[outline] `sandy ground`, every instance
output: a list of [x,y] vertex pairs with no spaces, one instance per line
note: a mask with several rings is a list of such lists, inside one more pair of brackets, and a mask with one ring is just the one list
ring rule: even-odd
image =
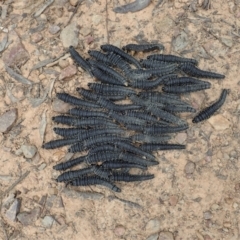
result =
[[[240,223],[239,132],[240,127],[239,114],[240,107],[239,55],[240,48],[238,27],[240,14],[239,1],[228,1],[218,0],[212,1],[210,9],[203,9],[201,5],[203,1],[186,0],[164,1],[157,7],[157,1],[153,1],[147,8],[137,13],[117,14],[112,11],[113,7],[130,2],[121,0],[117,1],[86,0],[81,3],[72,19],[76,1],[56,0],[38,16],[34,16],[44,1],[14,0],[1,2],[2,15],[0,33],[1,45],[7,35],[7,46],[1,51],[0,68],[0,114],[12,109],[17,109],[18,115],[16,121],[10,131],[0,135],[1,146],[0,167],[0,191],[1,200],[0,239],[99,239],[131,239],[138,240],[149,239],[204,240],[217,239],[235,240],[240,239]],[[188,114],[182,116],[188,120],[190,127],[185,133],[177,134],[175,140],[185,142],[188,148],[183,151],[171,151],[158,152],[157,157],[160,162],[158,166],[153,167],[148,171],[155,174],[154,180],[140,183],[119,184],[122,189],[121,193],[116,194],[103,187],[89,187],[66,189],[63,184],[57,184],[54,180],[58,174],[51,166],[69,157],[65,148],[53,150],[45,150],[41,148],[42,142],[57,138],[52,129],[54,125],[50,118],[56,114],[52,103],[56,93],[62,90],[74,94],[77,86],[85,87],[92,79],[85,73],[79,71],[72,76],[60,80],[59,75],[64,74],[66,65],[75,65],[67,55],[60,36],[62,29],[71,23],[75,24],[78,41],[77,50],[86,56],[89,49],[99,49],[100,45],[107,42],[119,46],[129,43],[159,41],[166,47],[165,53],[177,54],[198,59],[200,68],[214,71],[227,75],[224,80],[211,80],[212,88],[201,92],[185,95],[184,99],[188,101],[199,110],[213,102],[220,95],[221,89],[226,88],[232,90],[225,104],[214,118],[199,124],[194,125],[190,122],[194,115]],[[20,214],[24,215],[22,221],[11,221],[5,213],[15,198],[21,200]],[[4,64],[8,64],[21,75],[31,80],[34,84],[30,85],[19,83],[6,72]],[[32,71],[32,67],[43,60],[61,57],[65,59]],[[28,158],[21,151],[23,145],[36,145],[37,151],[34,157]],[[16,56],[8,52],[17,44],[26,51]],[[34,99],[45,99],[37,106],[33,104]],[[24,217],[31,221],[24,224]],[[50,223],[45,222],[50,219]]]

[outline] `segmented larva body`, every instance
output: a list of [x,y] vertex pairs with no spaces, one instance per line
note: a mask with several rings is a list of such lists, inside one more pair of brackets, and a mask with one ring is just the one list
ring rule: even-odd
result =
[[207,119],[211,117],[224,103],[229,92],[229,90],[227,89],[223,89],[219,99],[213,104],[206,108],[201,111],[192,121],[193,123],[197,123]]
[[164,50],[164,46],[163,45],[158,43],[159,44],[155,44],[154,43],[150,44],[127,44],[127,45],[122,47],[123,50],[125,51],[129,51],[144,52],[148,52],[156,50]]

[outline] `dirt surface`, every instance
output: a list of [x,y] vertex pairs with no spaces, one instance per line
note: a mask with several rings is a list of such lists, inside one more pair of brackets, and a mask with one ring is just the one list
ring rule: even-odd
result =
[[[240,107],[239,54],[240,46],[239,41],[240,33],[238,29],[240,13],[239,1],[230,1],[216,0],[212,2],[200,0],[153,1],[146,9],[135,13],[117,14],[112,11],[114,7],[131,2],[122,0],[116,1],[86,0],[77,5],[78,1],[56,0],[48,6],[51,1],[10,0],[1,2],[0,37],[0,49],[1,53],[0,66],[0,114],[8,113],[10,126],[1,126],[0,186],[1,194],[0,239],[99,239],[139,239],[214,240],[219,239],[240,240],[240,217],[239,136],[240,124],[239,115]],[[54,102],[56,92],[64,91],[77,95],[75,87],[86,87],[88,82],[93,81],[86,73],[77,70],[67,51],[66,44],[72,43],[81,54],[86,57],[88,49],[99,49],[101,44],[109,42],[119,47],[130,43],[159,41],[167,49],[163,52],[199,59],[199,68],[215,71],[226,75],[225,80],[211,80],[212,88],[198,93],[187,94],[183,98],[199,110],[216,100],[224,87],[232,90],[221,110],[212,118],[202,123],[193,125],[191,121],[195,114],[181,114],[188,121],[191,127],[185,132],[176,134],[174,141],[188,145],[184,151],[159,151],[156,156],[160,164],[149,169],[155,176],[154,180],[138,183],[120,183],[123,192],[115,194],[104,187],[65,188],[64,184],[58,184],[53,180],[59,175],[52,167],[57,163],[70,158],[66,148],[47,150],[41,149],[42,143],[57,138],[52,129],[54,125],[50,118],[60,112],[64,112],[69,106]],[[6,70],[5,65],[32,82],[18,82]],[[50,59],[43,67],[33,68],[37,63]]]

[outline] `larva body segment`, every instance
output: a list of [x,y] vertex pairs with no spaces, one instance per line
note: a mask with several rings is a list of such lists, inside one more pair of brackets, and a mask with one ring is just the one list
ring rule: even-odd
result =
[[135,94],[135,91],[132,89],[125,87],[115,85],[105,84],[93,83],[89,83],[88,86],[89,88],[98,93],[104,95],[102,96],[117,95],[122,95],[127,96],[131,94]]
[[110,181],[102,179],[102,178],[94,176],[91,176],[87,177],[83,177],[75,179],[70,182],[71,185],[76,186],[82,186],[97,185],[101,185],[106,187],[112,190],[113,191],[117,192],[121,192],[121,189],[119,188],[115,185],[110,182]]
[[92,69],[92,73],[95,78],[104,83],[116,85],[124,86],[127,84],[123,81],[118,81],[120,80],[116,78],[108,73],[108,74],[102,70],[96,67]]
[[131,153],[127,153],[127,152],[125,153],[121,153],[119,159],[132,163],[139,164],[139,165],[150,166],[157,165],[160,163],[154,160],[150,160],[144,159],[141,157]]
[[149,143],[145,143],[140,146],[141,149],[145,151],[150,152],[162,150],[173,150],[177,149],[177,150],[181,149],[185,149],[185,145],[175,144],[157,144]]
[[181,105],[188,105],[187,103],[182,101],[179,97],[175,95],[177,97],[173,99],[172,94],[166,94],[158,92],[142,92],[138,95],[142,98],[146,100],[144,101],[148,100],[152,102],[153,103],[171,104],[174,105],[174,104]]
[[176,75],[172,74],[173,75],[168,75],[161,77],[158,78],[154,80],[136,80],[131,82],[130,85],[135,88],[143,89],[147,90],[148,89],[152,89],[157,87],[162,84],[163,84],[164,80],[169,79],[173,78],[171,77],[176,77]]
[[125,161],[106,161],[108,162],[104,162],[101,166],[102,167],[105,169],[110,169],[127,168],[139,168],[145,170],[147,169],[147,165],[142,165],[134,163],[132,163]]
[[173,85],[179,86],[193,84],[208,84],[208,82],[200,80],[195,78],[185,77],[180,77],[176,78],[168,79],[164,80],[164,85],[167,86],[175,86]]
[[58,176],[59,177],[55,180],[58,182],[68,182],[72,180],[80,177],[84,175],[86,175],[92,172],[92,167],[87,167],[89,168],[84,168],[79,170],[73,171],[69,171],[65,172]]
[[164,46],[162,44],[158,43],[154,44],[155,43],[151,43],[147,44],[127,44],[127,45],[122,47],[123,50],[128,52],[129,51],[144,52],[148,52],[156,50],[164,50]]
[[197,123],[207,119],[211,117],[224,103],[229,92],[229,90],[227,89],[223,89],[221,93],[220,98],[214,103],[208,107],[204,109],[196,116],[194,118],[192,121],[193,123]]
[[142,125],[146,125],[147,123],[147,121],[145,120],[134,117],[129,116],[121,115],[113,111],[109,111],[109,116],[116,120],[116,121],[125,125],[126,124],[131,124]]
[[145,134],[152,135],[156,135],[168,133],[174,133],[186,130],[187,128],[188,130],[188,125],[186,124],[187,125],[175,126],[155,126],[145,127],[144,132]]
[[112,52],[111,52],[107,54],[107,56],[110,62],[111,62],[122,71],[125,73],[126,73],[131,70],[131,66],[118,55]]
[[199,91],[211,88],[211,83],[207,82],[206,84],[197,84],[181,86],[164,86],[162,87],[162,91],[169,93],[173,93],[178,94],[186,93]]
[[120,56],[131,64],[135,65],[137,68],[141,68],[141,66],[137,60],[135,58],[128,54],[124,52],[124,51],[117,47],[109,44],[106,44],[101,46],[101,49],[106,52],[113,52]]
[[53,165],[53,169],[61,171],[63,171],[79,164],[85,161],[86,156],[83,156],[70,160],[69,161],[60,163],[54,166]]
[[149,68],[160,68],[168,66],[166,65],[171,65],[172,63],[163,62],[155,60],[143,59],[142,60],[141,58],[140,63],[143,67],[148,69]]
[[137,155],[144,156],[150,160],[151,160],[155,161],[155,157],[152,155],[143,151],[138,148],[127,142],[121,141],[116,141],[115,144],[117,147],[123,150],[131,152],[136,154]]
[[217,73],[206,71],[200,69],[193,65],[194,64],[181,64],[179,68],[185,73],[189,75],[194,77],[209,78],[224,79],[225,77],[226,76],[218,73]]
[[179,125],[185,124],[185,121],[182,119],[174,115],[173,114],[159,108],[154,107],[156,106],[151,106],[151,105],[147,107],[146,110],[150,112],[154,115],[158,117],[167,122],[172,123]]
[[104,151],[114,151],[118,152],[119,151],[114,145],[110,145],[106,144],[103,143],[103,145],[93,146],[92,149],[91,147],[89,151],[89,155],[99,152]]
[[195,113],[196,111],[197,110],[191,107],[192,106],[184,105],[166,105],[163,109],[163,110],[167,110],[166,111],[174,113],[175,112],[191,112]]
[[149,180],[154,178],[154,175],[153,174],[143,175],[133,175],[126,173],[120,173],[114,172],[112,176],[113,176],[113,180],[116,181],[132,182],[137,181],[142,181]]
[[45,149],[54,149],[59,148],[64,146],[73,144],[77,142],[77,139],[71,138],[67,139],[63,139],[53,140],[46,143],[42,146]]
[[132,141],[136,142],[145,143],[162,143],[166,142],[170,139],[172,138],[168,135],[157,136],[157,137],[155,136],[143,134],[136,134],[131,137]]
[[[133,73],[138,74],[146,74],[146,75],[148,74],[152,76],[162,76],[167,75],[173,73],[177,70],[178,66],[177,64],[168,64],[168,65],[156,68],[142,69],[137,69],[133,70],[132,69]],[[175,73],[174,77],[176,78],[177,76]]]
[[94,111],[84,110],[80,108],[73,108],[68,111],[68,114],[81,117],[99,117],[108,118],[108,115],[104,112],[98,111]]
[[88,118],[80,118],[61,115],[53,117],[52,116],[52,120],[58,123],[59,123],[71,126],[82,127],[89,127],[110,126],[115,126],[117,125],[110,121],[112,120],[110,120],[102,117]]
[[73,59],[82,69],[86,71],[92,76],[91,70],[91,66],[90,65],[85,59],[81,57],[79,53],[75,50],[73,46],[70,46],[69,49],[70,54]]
[[119,158],[120,152],[118,151],[99,151],[95,153],[87,156],[86,158],[86,162],[89,164],[91,164],[96,163],[101,161],[102,162],[115,160],[119,160]]
[[57,93],[57,98],[67,103],[68,103],[82,107],[87,108],[98,108],[100,107],[96,104],[92,102],[87,101],[82,99],[77,98],[66,93]]
[[152,54],[154,55],[149,55],[147,58],[147,59],[161,61],[167,62],[180,63],[191,63],[195,65],[199,63],[194,59],[188,58],[184,58],[172,55],[156,54]]
[[98,104],[102,107],[106,109],[115,111],[119,111],[134,110],[139,109],[142,107],[138,105],[128,104],[123,105],[115,104],[112,102],[108,100],[101,97],[97,100],[97,104]]
[[69,152],[73,152],[73,153],[77,152],[81,152],[81,151],[89,149],[96,145],[100,145],[104,143],[107,144],[107,143],[111,143],[115,141],[124,140],[126,140],[126,138],[118,137],[120,136],[110,135],[106,135],[102,136],[100,135],[95,138],[91,138],[87,139],[80,143],[77,143],[71,146],[68,150]]
[[113,77],[123,84],[123,85],[127,86],[128,84],[126,79],[120,74],[111,68],[106,65],[103,64],[99,62],[92,60],[88,60],[88,61],[93,67],[101,69],[102,71]]
[[92,169],[93,173],[99,177],[103,179],[112,180],[113,180],[111,175],[111,171],[109,169],[105,169],[100,166],[93,166]]
[[60,128],[54,127],[53,129],[55,133],[63,137],[68,138],[74,138],[75,135],[83,133],[87,131],[88,130],[84,130],[80,128]]
[[136,111],[128,110],[130,111],[125,111],[123,114],[127,116],[133,117],[141,119],[148,121],[146,122],[157,123],[161,121],[156,118],[156,117],[149,114],[144,111]]

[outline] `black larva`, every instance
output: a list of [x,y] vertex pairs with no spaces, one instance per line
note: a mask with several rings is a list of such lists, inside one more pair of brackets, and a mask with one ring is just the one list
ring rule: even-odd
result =
[[125,87],[113,85],[108,84],[90,83],[89,82],[88,87],[91,89],[100,94],[102,94],[102,96],[117,95],[122,95],[126,96],[131,94],[135,94],[135,91],[132,89]]
[[104,45],[101,45],[101,49],[106,52],[113,52],[120,56],[131,64],[135,65],[137,68],[141,68],[141,66],[137,60],[133,57],[126,53],[122,50],[115,46],[108,44]]
[[142,107],[138,105],[128,104],[122,105],[118,104],[114,104],[114,103],[108,100],[101,97],[101,98],[98,99],[96,103],[100,105],[102,107],[109,110],[119,111],[134,110],[139,109]]
[[201,111],[192,121],[193,123],[197,123],[207,119],[211,117],[224,103],[226,99],[227,95],[229,92],[229,90],[227,89],[223,89],[219,99],[213,104],[206,108]]
[[84,130],[80,128],[60,128],[54,127],[53,129],[55,133],[63,137],[68,138],[74,138],[75,135],[80,134],[87,131],[88,130]]
[[89,127],[96,127],[94,128],[101,126],[116,126],[116,124],[115,124],[110,120],[103,117],[87,118],[80,118],[61,115],[53,117],[52,116],[52,120],[58,123],[64,124],[66,125],[80,127],[84,128]]
[[66,162],[60,163],[54,166],[53,165],[53,169],[61,171],[63,171],[79,164],[85,161],[86,156],[80,156],[82,157],[75,158]]
[[91,66],[90,65],[85,59],[81,57],[79,53],[75,50],[73,46],[71,46],[70,45],[69,50],[71,56],[75,61],[82,69],[86,71],[92,76],[91,70]]
[[134,163],[132,163],[125,161],[109,161],[105,162],[100,166],[106,169],[110,169],[127,168],[138,168],[146,170],[147,169],[147,165],[142,165]]
[[147,121],[145,120],[134,117],[123,115],[118,114],[118,113],[113,111],[109,111],[108,115],[112,118],[114,119],[121,124],[125,125],[126,124],[133,124],[140,125],[142,126],[147,124]]
[[155,54],[153,55],[149,55],[147,58],[147,59],[161,61],[167,62],[182,63],[191,63],[196,65],[198,62],[194,59],[188,58],[184,58],[172,55]]
[[97,62],[93,60],[88,60],[88,61],[93,67],[101,69],[102,71],[110,75],[116,79],[124,85],[127,86],[128,84],[126,79],[120,74],[116,71],[106,65],[105,65],[102,63]]
[[169,135],[155,136],[144,134],[136,134],[131,137],[132,141],[136,142],[147,143],[162,143],[166,142],[165,143],[170,139],[172,138]]
[[146,134],[152,135],[156,135],[168,133],[174,133],[186,130],[187,128],[188,130],[188,125],[186,124],[187,125],[175,126],[153,126],[145,127],[144,132]]
[[179,149],[177,150],[181,149],[185,149],[185,145],[173,144],[157,144],[149,143],[145,143],[140,146],[141,149],[145,151],[150,152],[162,150],[170,150]]
[[92,71],[93,76],[98,80],[104,83],[112,84],[117,85],[124,86],[127,84],[123,81],[119,81],[118,79],[111,75],[107,74],[102,70],[98,68],[93,68]]
[[[70,145],[69,152],[76,152],[89,151],[85,155],[68,161],[57,164],[53,168],[57,170],[65,170],[80,164],[89,165],[89,167],[74,171],[65,172],[58,177],[56,181],[69,183],[75,186],[103,185],[117,192],[122,191],[114,185],[114,181],[140,181],[152,179],[154,175],[132,175],[128,173],[132,168],[137,168],[141,171],[158,164],[152,152],[160,150],[185,149],[185,146],[168,142],[170,133],[185,131],[188,127],[187,122],[173,113],[182,112],[195,112],[191,105],[181,100],[180,94],[210,88],[210,83],[195,78],[181,77],[171,73],[186,73],[193,76],[199,76],[209,78],[223,78],[223,75],[201,70],[193,66],[198,63],[195,59],[183,58],[171,55],[155,54],[139,61],[132,56],[114,46],[108,44],[101,47],[106,53],[102,53],[98,51],[88,51],[95,60],[89,59],[85,61],[72,47],[68,48],[72,57],[81,67],[102,83],[88,83],[89,90],[81,88],[76,89],[82,98],[78,98],[65,93],[57,93],[58,98],[70,104],[75,106],[65,114],[52,118],[56,123],[65,124],[77,128],[54,128],[55,133],[64,138],[45,143],[43,147],[49,149]],[[221,107],[227,96],[228,90],[224,89],[218,101],[207,108],[194,118],[192,122],[199,122],[209,117]],[[125,51],[139,51],[146,52],[163,48],[160,44],[137,45],[131,44],[124,47]],[[156,88],[163,83],[163,92],[147,90]],[[138,1],[126,6],[134,6]],[[114,101],[127,100],[120,103]]]
[[116,181],[132,182],[135,181],[142,181],[149,180],[154,178],[154,175],[153,174],[145,175],[133,175],[126,173],[122,173],[114,172],[112,176],[113,176],[113,180]]
[[216,73],[202,70],[198,68],[192,64],[181,64],[179,68],[185,73],[191,76],[195,77],[208,78],[212,78],[221,79],[225,78],[225,76],[221,74]]
[[180,78],[176,78],[168,79],[164,80],[164,85],[169,86],[169,85],[172,86],[176,85],[179,86],[190,84],[208,84],[208,82],[193,78],[187,77],[178,77]]
[[174,93],[178,94],[185,93],[194,92],[203,90],[208,89],[211,87],[211,83],[208,82],[205,84],[206,83],[202,84],[197,84],[181,86],[177,86],[173,85],[169,86],[164,86],[162,87],[162,91],[169,93]]
[[98,111],[94,111],[84,110],[80,108],[73,108],[68,111],[68,114],[81,117],[99,117],[108,118],[108,115],[104,112]]
[[167,79],[171,79],[172,77],[176,77],[176,75],[165,75],[167,76],[160,77],[156,79],[152,80],[135,80],[130,83],[131,86],[135,88],[143,89],[147,90],[148,89],[152,89],[157,87],[162,84],[163,84],[163,82]]
[[164,50],[164,46],[161,44],[139,44],[141,45],[135,44],[127,44],[127,45],[122,47],[123,50],[125,51],[129,51],[144,52],[148,52],[156,50]]
[[94,102],[91,102],[77,98],[66,93],[57,93],[57,98],[67,103],[68,103],[79,106],[79,107],[88,108],[99,108],[99,106],[98,105],[93,103]]

